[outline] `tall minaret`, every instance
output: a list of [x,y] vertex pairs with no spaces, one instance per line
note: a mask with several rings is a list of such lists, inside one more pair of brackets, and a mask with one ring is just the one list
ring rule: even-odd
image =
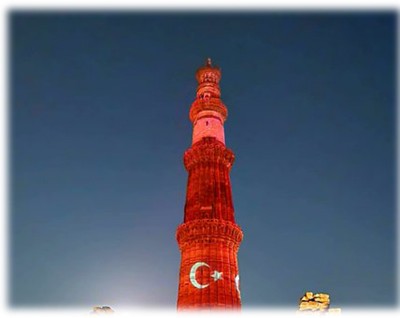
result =
[[192,146],[184,153],[184,165],[188,172],[188,179],[184,218],[184,222],[177,229],[176,236],[181,253],[181,259],[179,285],[177,305],[178,310],[221,309],[240,309],[241,305],[237,254],[243,234],[239,226],[235,223],[231,187],[229,173],[234,161],[234,153],[225,146],[224,123],[227,117],[227,107],[221,102],[219,82],[221,77],[221,70],[212,64],[209,58],[205,65],[197,70],[196,77],[198,84],[196,99],[192,104],[190,111],[190,119],[193,124]]

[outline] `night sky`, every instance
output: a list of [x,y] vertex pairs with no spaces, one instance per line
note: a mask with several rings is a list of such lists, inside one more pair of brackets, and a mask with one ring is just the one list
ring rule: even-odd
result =
[[396,302],[395,125],[395,35],[396,12],[302,12],[221,13],[111,12],[13,12],[9,14],[10,81],[10,268],[9,301],[12,306],[64,307],[106,305],[117,306],[176,306],[180,254],[175,239],[175,229],[183,220],[187,175],[183,165],[183,153],[191,144],[191,124],[187,115],[196,91],[195,71],[209,56],[222,70],[222,99],[230,111],[225,127],[227,145],[237,155],[231,176],[236,221],[244,231],[239,260],[243,308],[289,306],[296,309],[298,300],[306,290],[330,293],[333,307],[368,306],[394,306]]

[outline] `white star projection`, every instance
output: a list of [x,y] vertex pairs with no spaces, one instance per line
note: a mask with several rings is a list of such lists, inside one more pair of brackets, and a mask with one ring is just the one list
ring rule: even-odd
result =
[[220,279],[222,279],[222,272],[219,272],[215,270],[213,274],[210,276],[214,278],[214,281],[216,281]]

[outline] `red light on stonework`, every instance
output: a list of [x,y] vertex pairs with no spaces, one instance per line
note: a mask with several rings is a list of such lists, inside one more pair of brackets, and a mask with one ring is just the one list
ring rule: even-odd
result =
[[219,81],[221,77],[221,72],[219,68],[212,65],[210,58],[205,65],[197,70],[196,77],[198,84],[196,99],[193,103],[190,110],[190,119],[193,124],[193,132],[192,145],[184,154],[184,163],[188,176],[184,221],[177,229],[176,236],[181,253],[181,259],[177,305],[179,310],[206,309],[240,309],[241,305],[239,277],[237,254],[243,235],[241,229],[235,222],[231,187],[229,173],[234,161],[234,155],[232,151],[226,148],[223,125],[227,117],[227,109],[220,99]]

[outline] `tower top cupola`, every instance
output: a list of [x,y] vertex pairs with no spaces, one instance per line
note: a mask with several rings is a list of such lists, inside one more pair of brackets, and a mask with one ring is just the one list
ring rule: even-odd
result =
[[197,94],[197,98],[209,98],[213,97],[218,98],[221,96],[220,91],[219,82],[221,78],[221,69],[217,66],[213,66],[212,63],[211,58],[207,58],[205,65],[199,68],[196,72],[196,78],[198,82]]
[[212,64],[211,58],[207,58],[207,59],[204,65],[197,69],[196,74],[196,78],[198,83],[195,102],[194,101],[190,110],[190,120],[194,123],[196,119],[200,112],[205,111],[214,111],[218,112],[221,116],[222,122],[224,122],[228,114],[227,109],[221,100],[221,93],[219,84],[221,77],[221,69],[217,66]]
[[201,84],[205,82],[217,83],[218,84],[220,80],[221,76],[221,71],[219,67],[218,66],[214,66],[213,67],[211,58],[207,58],[205,65],[198,68],[196,74],[196,78],[199,84]]

